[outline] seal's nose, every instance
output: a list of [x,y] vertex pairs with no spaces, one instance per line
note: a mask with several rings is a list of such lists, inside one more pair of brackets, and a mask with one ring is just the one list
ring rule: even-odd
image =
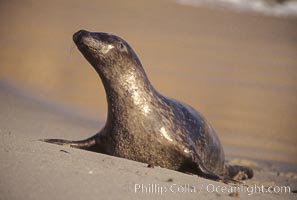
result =
[[74,33],[73,37],[73,41],[76,42],[80,41],[82,37],[83,36],[89,33],[89,32],[85,30],[81,30],[79,31],[75,33]]

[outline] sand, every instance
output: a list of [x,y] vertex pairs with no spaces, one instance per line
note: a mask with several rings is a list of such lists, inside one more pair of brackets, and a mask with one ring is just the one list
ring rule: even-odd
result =
[[[227,156],[230,161],[250,165],[256,170],[255,178],[246,183],[283,186],[288,185],[296,190],[297,136],[296,132],[297,104],[297,38],[297,18],[277,18],[248,13],[234,13],[226,11],[180,5],[170,0],[132,1],[47,1],[25,0],[20,2],[14,1],[0,1],[0,12],[1,34],[0,41],[0,85],[1,89],[0,114],[1,152],[0,189],[1,199],[60,199],[64,198],[80,199],[86,193],[88,198],[124,199],[155,198],[191,198],[203,197],[207,199],[228,197],[228,194],[203,192],[194,194],[169,193],[165,195],[136,193],[132,191],[135,183],[149,183],[169,186],[173,184],[189,184],[196,187],[209,183],[220,184],[196,177],[158,168],[147,169],[146,165],[98,154],[46,144],[36,141],[41,138],[53,138],[82,139],[90,136],[99,130],[105,122],[106,110],[105,92],[97,75],[73,45],[72,34],[80,29],[108,32],[119,35],[127,40],[138,54],[154,87],[163,94],[178,99],[191,105],[201,112],[216,129],[224,147]],[[252,198],[279,198],[280,195],[256,194]],[[239,199],[250,196],[245,193],[239,193]],[[293,194],[281,196],[285,198],[293,198]],[[174,182],[167,182],[171,177]]]
[[[81,139],[98,130],[102,124],[73,112],[69,107],[62,112],[60,105],[56,105],[23,95],[21,91],[3,82],[0,85],[0,128],[1,143],[0,148],[0,195],[2,200],[27,199],[45,199],[150,199],[195,199],[199,198],[208,199],[218,198],[223,199],[231,199],[231,193],[241,199],[251,198],[258,199],[296,199],[296,194],[287,192],[268,194],[261,192],[254,193],[252,189],[255,184],[260,187],[264,187],[265,191],[271,186],[276,187],[289,186],[292,191],[297,189],[297,168],[295,164],[259,160],[228,156],[229,163],[246,165],[253,168],[255,172],[255,177],[245,182],[251,188],[247,191],[240,191],[233,194],[230,188],[220,190],[222,188],[231,186],[205,179],[194,175],[190,175],[158,167],[148,168],[146,164],[87,151],[40,142],[39,139],[56,137],[62,133],[66,139]],[[150,190],[140,189],[141,185],[145,188],[156,188]]]

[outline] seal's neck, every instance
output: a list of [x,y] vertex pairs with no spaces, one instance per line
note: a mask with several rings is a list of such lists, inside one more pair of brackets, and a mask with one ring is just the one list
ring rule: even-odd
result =
[[142,67],[138,66],[137,67],[133,66],[134,67],[129,67],[124,71],[115,71],[112,73],[108,73],[108,75],[98,72],[100,76],[105,89],[108,105],[108,120],[121,117],[128,117],[132,115],[148,115],[152,110],[152,101],[156,101],[155,100],[158,94],[149,81],[147,77],[145,72]]

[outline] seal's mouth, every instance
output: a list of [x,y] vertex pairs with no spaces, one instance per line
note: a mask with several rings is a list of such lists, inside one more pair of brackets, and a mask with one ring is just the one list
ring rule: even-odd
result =
[[73,34],[73,40],[76,45],[80,51],[84,54],[85,54],[88,52],[98,53],[98,50],[103,47],[101,47],[101,43],[97,40],[99,39],[94,38],[94,36],[92,33],[85,30],[81,30]]
[[77,44],[79,44],[81,41],[83,36],[84,37],[89,35],[89,32],[84,30],[81,30],[79,31],[75,33],[74,33],[73,37],[73,41]]
[[73,40],[76,45],[80,50],[80,48],[89,47],[87,48],[93,47],[87,43],[86,42],[85,40],[89,38],[93,38],[91,36],[91,32],[89,32],[85,30],[81,30],[73,34]]

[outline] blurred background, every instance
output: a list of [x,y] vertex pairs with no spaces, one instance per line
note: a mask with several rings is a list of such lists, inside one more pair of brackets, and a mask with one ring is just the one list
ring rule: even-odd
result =
[[137,53],[152,83],[161,93],[191,105],[201,112],[212,124],[217,131],[228,155],[238,155],[254,158],[292,162],[297,162],[297,6],[297,1],[271,0],[155,0],[104,1],[96,0],[79,1],[75,0],[58,1],[24,0],[0,0],[0,11],[1,34],[0,41],[0,84],[8,84],[38,98],[84,113],[91,119],[105,121],[106,109],[105,91],[97,74],[78,51],[72,41],[72,34],[80,29],[117,34],[127,40]]

